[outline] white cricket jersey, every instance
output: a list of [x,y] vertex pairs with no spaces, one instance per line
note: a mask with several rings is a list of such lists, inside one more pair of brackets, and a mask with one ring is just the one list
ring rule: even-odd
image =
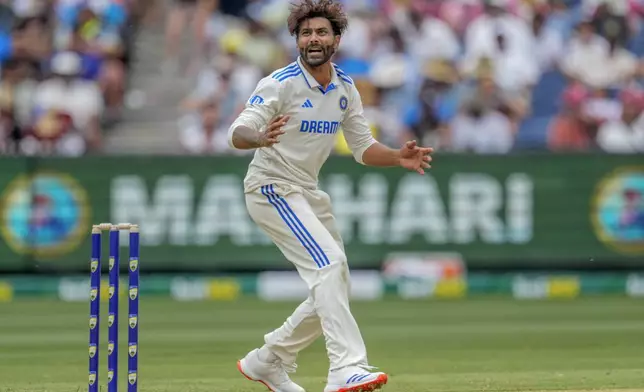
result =
[[292,117],[282,129],[286,132],[278,138],[279,142],[270,147],[257,148],[250,164],[244,183],[245,191],[250,192],[262,185],[275,181],[288,183],[310,189],[317,188],[319,171],[329,156],[336,143],[337,132],[341,129],[347,143],[356,161],[363,164],[362,157],[365,150],[375,142],[368,123],[363,114],[361,98],[351,78],[334,64],[332,68],[332,80],[326,90],[311,76],[298,57],[296,61],[264,78],[259,82],[243,111],[231,126],[228,133],[229,145],[234,148],[232,144],[232,133],[236,126],[243,125],[257,131],[263,132],[271,120],[280,114]]

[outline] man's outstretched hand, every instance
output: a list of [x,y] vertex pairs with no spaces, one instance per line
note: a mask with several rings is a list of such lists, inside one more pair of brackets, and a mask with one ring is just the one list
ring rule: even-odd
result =
[[260,135],[259,143],[260,147],[269,147],[274,144],[279,143],[279,137],[285,133],[282,127],[286,125],[291,116],[279,115],[270,121],[267,127],[266,131]]
[[412,140],[404,144],[400,149],[400,166],[407,169],[415,171],[422,175],[425,173],[425,169],[431,168],[430,162],[433,160],[430,154],[434,151],[433,148],[421,147],[418,146],[416,141]]
[[282,127],[287,123],[290,118],[290,116],[279,115],[269,123],[265,132],[259,132],[246,126],[242,125],[237,126],[233,131],[231,137],[232,145],[238,149],[252,149],[264,147],[269,147],[279,142],[279,137],[285,133]]

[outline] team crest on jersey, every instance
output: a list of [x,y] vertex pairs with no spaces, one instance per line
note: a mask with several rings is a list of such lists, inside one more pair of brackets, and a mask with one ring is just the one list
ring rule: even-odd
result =
[[348,105],[348,101],[347,97],[343,95],[340,99],[339,102],[339,106],[342,111],[344,111],[347,109]]

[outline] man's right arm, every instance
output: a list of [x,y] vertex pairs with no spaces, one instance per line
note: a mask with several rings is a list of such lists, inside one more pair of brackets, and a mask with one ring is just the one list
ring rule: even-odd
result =
[[252,149],[261,147],[260,142],[260,133],[254,130],[247,126],[243,125],[239,125],[235,127],[231,127],[231,147],[238,149]]
[[261,80],[243,110],[228,130],[228,140],[230,148],[243,149],[252,149],[264,146],[262,134],[262,130],[267,127],[271,121],[277,114],[280,108],[280,99],[279,95],[280,87],[279,82],[269,76]]

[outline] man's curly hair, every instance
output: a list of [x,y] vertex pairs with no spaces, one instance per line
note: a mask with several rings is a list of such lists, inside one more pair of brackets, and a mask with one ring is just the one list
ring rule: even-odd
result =
[[298,36],[301,24],[308,19],[319,17],[328,19],[332,27],[334,35],[342,35],[346,30],[348,26],[348,19],[343,9],[341,4],[333,0],[303,0],[298,4],[292,3],[290,9],[290,14],[287,21],[289,31],[292,36]]

